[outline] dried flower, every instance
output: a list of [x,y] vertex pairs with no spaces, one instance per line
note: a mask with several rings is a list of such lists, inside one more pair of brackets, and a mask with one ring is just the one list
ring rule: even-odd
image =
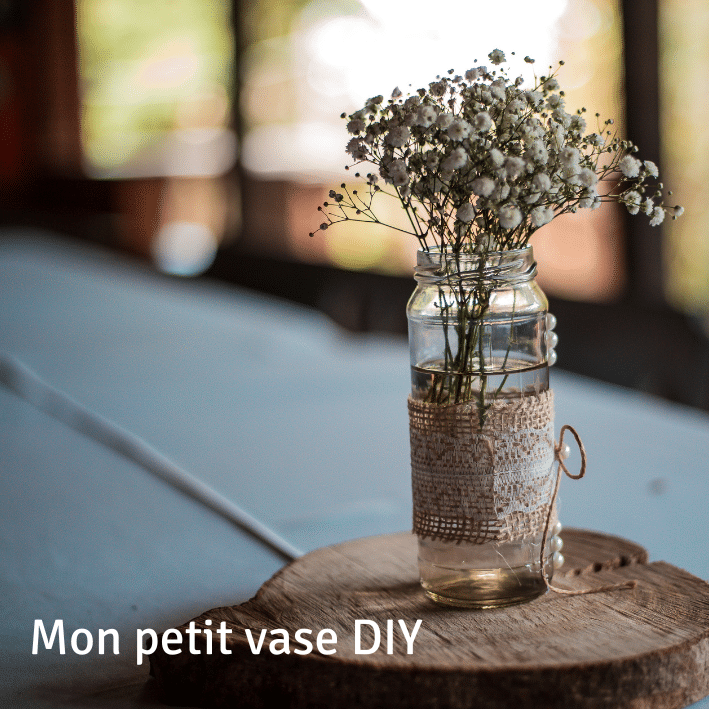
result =
[[395,148],[404,146],[410,138],[410,130],[404,126],[394,126],[386,136],[386,142],[391,146]]
[[360,118],[356,118],[349,121],[347,125],[348,132],[353,134],[357,134],[365,130],[366,126],[365,122]]
[[521,158],[513,156],[506,158],[504,165],[505,171],[507,176],[511,181],[515,181],[526,169],[526,162]]
[[530,219],[533,225],[538,228],[550,222],[554,216],[553,210],[547,206],[537,206],[530,213]]
[[639,214],[641,203],[642,199],[641,195],[635,190],[632,190],[625,193],[623,200],[623,202],[631,215]]
[[588,167],[583,167],[579,172],[576,177],[577,184],[579,184],[587,188],[594,187],[597,183],[598,179],[596,173]]
[[495,188],[496,184],[494,180],[487,176],[482,176],[474,179],[471,184],[471,190],[475,195],[488,198]]
[[489,152],[489,156],[492,163],[494,167],[502,167],[505,158],[503,153],[498,149],[493,147]]
[[450,138],[455,141],[460,141],[468,137],[471,131],[471,127],[469,123],[462,119],[454,119],[448,128],[447,133]]
[[432,125],[437,119],[438,115],[434,107],[427,105],[420,106],[416,114],[416,124],[426,128]]
[[663,222],[665,217],[665,210],[660,207],[656,207],[653,209],[652,216],[650,222],[650,226],[657,226]]
[[578,166],[580,157],[579,150],[575,147],[568,145],[561,150],[560,157],[560,161],[563,166],[568,169],[572,169]]
[[659,175],[659,171],[657,166],[653,161],[646,160],[643,164],[646,172],[650,177],[657,178]]
[[505,229],[512,229],[516,227],[521,223],[522,217],[521,211],[514,205],[505,205],[498,211],[498,218],[501,226]]
[[[510,79],[504,66],[505,54],[497,48],[488,55],[495,68],[491,74],[484,65],[466,70],[462,77],[451,71],[403,100],[398,86],[387,102],[379,95],[368,100],[363,108],[347,116],[347,129],[352,136],[345,149],[356,163],[371,162],[387,185],[379,187],[374,172],[367,174],[368,197],[344,190],[326,206],[327,226],[349,220],[382,223],[373,210],[373,198],[381,192],[396,198],[408,213],[411,232],[425,249],[431,244],[469,253],[523,248],[533,233],[557,216],[583,209],[597,209],[605,200],[623,203],[630,213],[649,215],[651,225],[660,225],[668,213],[673,219],[682,215],[682,207],[664,207],[659,190],[647,196],[647,179],[659,177],[655,162],[635,158],[635,145],[610,134],[611,119],[597,125],[594,131],[586,134],[585,108],[568,114],[555,72],[538,78],[526,89],[521,78]],[[598,190],[599,181],[612,182],[611,189]]]
[[482,111],[476,114],[472,121],[472,125],[475,131],[480,132],[485,132],[489,131],[493,124],[490,115],[487,111]]
[[536,173],[532,179],[532,186],[535,192],[546,193],[551,189],[551,180],[549,176],[545,173]]
[[490,60],[493,64],[498,65],[505,62],[505,55],[500,49],[496,49],[491,52],[488,56]]
[[471,203],[467,202],[457,209],[456,216],[458,220],[464,223],[469,223],[474,219],[475,215],[475,209]]
[[468,156],[464,148],[460,147],[452,151],[448,157],[443,162],[441,167],[445,170],[456,170],[464,167],[468,160]]
[[631,155],[625,155],[619,163],[619,168],[625,177],[631,178],[636,177],[639,175],[642,163]]

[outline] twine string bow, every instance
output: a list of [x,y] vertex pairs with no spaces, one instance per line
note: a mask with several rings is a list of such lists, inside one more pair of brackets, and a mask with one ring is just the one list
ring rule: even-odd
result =
[[[572,425],[564,424],[561,429],[558,443],[554,445],[554,462],[558,464],[554,489],[550,504],[543,535],[540,556],[540,560],[542,577],[548,589],[557,593],[570,596],[583,595],[601,592],[629,589],[633,589],[638,585],[635,580],[588,589],[575,590],[565,589],[552,585],[547,573],[544,556],[548,537],[549,528],[554,506],[558,493],[562,470],[570,479],[579,480],[585,476],[587,464],[587,455],[584,446],[578,433]],[[578,446],[581,457],[581,464],[579,473],[575,475],[571,473],[565,463],[562,454],[564,447],[563,438],[567,429],[573,435]]]
[[[554,446],[555,459],[559,464],[559,468],[570,478],[576,480],[583,478],[586,471],[587,459],[587,455],[583,444],[578,433],[573,426],[566,424],[561,427],[559,442]],[[563,450],[563,439],[564,435],[567,430],[571,432],[575,439],[579,448],[581,459],[581,467],[578,475],[571,474],[563,461],[565,461],[561,454]],[[557,475],[557,487],[560,476],[561,475]]]

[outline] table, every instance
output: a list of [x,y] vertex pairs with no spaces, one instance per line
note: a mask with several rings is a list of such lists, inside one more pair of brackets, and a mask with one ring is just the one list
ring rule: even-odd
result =
[[[78,402],[144,439],[175,463],[245,509],[303,551],[353,538],[410,529],[408,424],[405,400],[409,386],[407,344],[398,338],[346,334],[316,312],[203,280],[183,280],[160,276],[139,262],[40,232],[14,229],[0,232],[0,349]],[[145,666],[136,666],[135,629],[171,627],[213,606],[237,604],[251,596],[284,562],[210,510],[129,461],[0,387],[0,610],[0,701],[14,707],[159,706]],[[562,482],[559,511],[564,524],[617,534],[644,545],[651,554],[709,580],[709,415],[554,370],[558,425],[571,422],[582,435],[590,460],[585,480]],[[118,630],[119,655],[41,649],[31,655],[34,621],[41,618],[48,628],[61,617],[68,637],[76,628]],[[693,706],[709,709],[709,699]]]

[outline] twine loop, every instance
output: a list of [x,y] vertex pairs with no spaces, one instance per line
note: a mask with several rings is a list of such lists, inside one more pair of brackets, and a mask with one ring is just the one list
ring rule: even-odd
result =
[[[587,460],[587,455],[584,446],[578,433],[572,425],[564,424],[561,429],[558,443],[554,447],[555,460],[558,461],[560,469],[570,478],[576,480],[583,478],[586,472]],[[581,467],[578,475],[571,474],[564,462],[564,458],[560,455],[563,449],[563,440],[564,434],[567,430],[571,432],[575,439],[578,446],[581,457]]]
[[[565,589],[552,585],[547,574],[544,557],[551,518],[551,511],[555,503],[558,493],[562,470],[570,479],[579,480],[585,476],[587,464],[587,456],[585,448],[581,439],[574,427],[565,423],[560,430],[559,442],[554,445],[554,460],[558,465],[554,490],[544,530],[540,555],[540,561],[542,577],[548,590],[567,596],[587,595],[595,593],[619,590],[634,589],[637,585],[637,581],[633,580],[616,584],[606,585],[591,589],[573,590]],[[573,475],[565,464],[562,454],[564,445],[563,440],[564,434],[568,429],[574,437],[581,456],[581,464],[579,474]]]

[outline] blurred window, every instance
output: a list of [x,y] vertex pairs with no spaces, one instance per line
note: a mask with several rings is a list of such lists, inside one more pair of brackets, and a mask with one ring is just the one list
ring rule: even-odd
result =
[[86,172],[95,177],[137,177],[175,175],[199,176],[221,174],[230,168],[236,158],[235,139],[228,129],[234,48],[230,0],[77,0],[77,13],[82,135]]
[[709,7],[705,0],[660,0],[660,52],[661,123],[663,142],[663,170],[666,184],[673,187],[675,203],[683,205],[686,211],[681,219],[663,224],[665,231],[664,256],[667,276],[666,293],[671,304],[682,311],[692,314],[709,313],[709,240],[707,236],[706,207],[709,202],[709,134],[705,128],[709,123],[709,74],[706,69],[709,64]]
[[125,247],[151,256],[160,270],[179,275],[197,275],[210,266],[225,232],[235,197],[229,194],[229,181],[221,178],[233,168],[237,155],[237,139],[231,127],[233,74],[235,47],[230,0],[77,0],[77,14],[82,151],[85,173],[94,178],[117,178],[123,181],[114,191],[122,219],[120,240]]
[[[460,0],[438,0],[435,14],[423,0],[250,0],[76,0],[81,98],[81,129],[85,170],[93,178],[171,178],[153,234],[164,233],[167,245],[182,239],[193,242],[206,222],[214,237],[202,239],[212,250],[224,227],[227,195],[218,183],[200,183],[230,171],[236,159],[237,143],[230,126],[240,125],[247,205],[242,236],[247,249],[351,269],[410,275],[415,256],[416,240],[389,230],[346,224],[309,238],[317,219],[315,208],[330,188],[352,178],[344,170],[347,137],[340,114],[358,109],[370,95],[417,88],[450,68],[463,72],[476,58],[484,61],[492,39],[504,51],[535,56],[538,69],[565,59],[560,75],[569,108],[585,106],[589,113],[614,118],[624,132],[622,10],[652,14],[655,5],[637,0],[510,0],[501,13],[499,6]],[[665,294],[672,306],[689,313],[709,312],[709,244],[701,221],[709,187],[706,162],[706,92],[708,53],[709,13],[703,0],[659,0],[662,168],[665,184],[674,188],[674,200],[686,208],[685,216],[654,231],[651,243],[639,238],[644,260],[664,261]],[[604,209],[556,219],[532,238],[546,291],[568,299],[610,301],[622,296],[631,272],[644,278],[635,245],[625,243],[623,215],[607,204]],[[238,93],[232,91],[237,44],[240,63]],[[387,217],[395,223],[404,215],[391,203]]]

